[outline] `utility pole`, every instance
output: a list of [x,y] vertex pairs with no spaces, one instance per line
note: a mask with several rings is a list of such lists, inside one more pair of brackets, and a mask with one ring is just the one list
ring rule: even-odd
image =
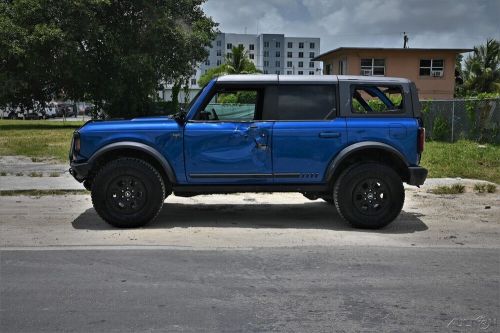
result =
[[408,43],[409,39],[406,33],[407,32],[403,32],[404,38],[404,44],[403,48],[405,49],[408,48]]

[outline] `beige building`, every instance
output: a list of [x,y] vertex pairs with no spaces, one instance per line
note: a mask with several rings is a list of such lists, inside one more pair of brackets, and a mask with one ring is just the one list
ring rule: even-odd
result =
[[455,64],[457,54],[473,51],[472,49],[435,49],[369,48],[341,47],[320,55],[313,60],[323,62],[323,74],[347,75],[387,76],[407,78],[416,83],[419,93],[419,98],[423,100],[428,99],[452,99],[454,95],[455,81]]

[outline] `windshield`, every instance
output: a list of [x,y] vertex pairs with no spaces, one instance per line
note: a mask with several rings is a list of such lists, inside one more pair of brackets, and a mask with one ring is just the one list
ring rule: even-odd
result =
[[207,84],[202,88],[201,88],[195,96],[190,102],[187,106],[185,110],[185,112],[189,112],[189,111],[199,97],[206,88],[207,88],[208,84]]

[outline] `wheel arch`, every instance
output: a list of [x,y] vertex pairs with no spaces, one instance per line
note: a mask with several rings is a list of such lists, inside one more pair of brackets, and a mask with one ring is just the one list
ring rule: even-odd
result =
[[368,142],[359,142],[346,147],[333,159],[328,168],[325,177],[327,182],[332,183],[338,178],[341,172],[351,165],[365,161],[380,162],[394,168],[404,182],[408,182],[409,178],[408,164],[403,154],[392,146],[381,142],[370,141]]
[[159,152],[154,148],[146,144],[132,141],[123,141],[109,144],[99,149],[89,158],[88,162],[91,166],[91,172],[97,169],[109,161],[119,157],[130,157],[142,159],[154,166],[160,173],[166,185],[166,180],[171,184],[177,183],[175,174],[168,160]]

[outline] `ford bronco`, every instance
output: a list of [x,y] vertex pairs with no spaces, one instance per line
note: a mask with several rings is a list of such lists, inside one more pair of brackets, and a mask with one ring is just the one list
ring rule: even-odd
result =
[[140,227],[155,218],[168,195],[191,196],[202,194],[248,192],[298,192],[312,200],[321,199],[335,206],[339,214],[356,228],[380,228],[392,222],[399,214],[403,206],[405,194],[403,183],[419,186],[426,180],[427,170],[419,166],[425,138],[416,86],[407,79],[379,77],[330,76],[228,75],[213,80],[203,88],[186,108],[174,116],[136,118],[127,120],[90,121],[74,133],[69,156],[71,174],[91,192],[92,202],[98,214],[111,225],[119,227]]

